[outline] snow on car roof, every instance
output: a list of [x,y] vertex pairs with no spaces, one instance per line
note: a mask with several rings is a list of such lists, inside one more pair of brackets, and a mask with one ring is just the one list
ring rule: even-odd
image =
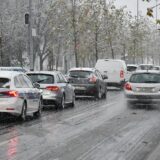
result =
[[17,75],[22,74],[24,74],[16,71],[1,71],[0,69],[0,77],[3,78],[1,77],[6,78],[11,78]]
[[61,73],[58,71],[32,71],[25,73],[28,74],[49,74],[53,75],[57,73]]
[[155,66],[152,64],[140,64],[137,66]]
[[135,64],[127,64],[127,67],[132,66],[130,67],[134,66],[132,67],[137,67],[137,65]]
[[91,72],[95,71],[95,68],[89,68],[85,67],[87,68],[83,67],[80,67],[76,68],[72,68],[68,71],[80,71],[78,70],[87,71],[93,71]]

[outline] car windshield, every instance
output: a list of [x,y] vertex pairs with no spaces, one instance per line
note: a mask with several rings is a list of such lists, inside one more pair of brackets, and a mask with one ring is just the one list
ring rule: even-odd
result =
[[137,68],[140,70],[152,70],[153,68],[153,66],[151,65],[142,65]]
[[152,73],[143,73],[139,74],[133,74],[130,79],[130,82],[133,83],[160,83],[160,74]]
[[29,76],[33,83],[37,83],[35,82],[42,84],[50,84],[54,83],[54,76],[45,74],[26,74]]
[[138,68],[135,66],[127,66],[127,71],[132,72],[136,70]]
[[93,72],[89,71],[85,71],[77,70],[75,71],[70,71],[69,74],[70,77],[79,78],[89,78]]
[[6,78],[0,78],[0,88],[10,88],[10,79]]

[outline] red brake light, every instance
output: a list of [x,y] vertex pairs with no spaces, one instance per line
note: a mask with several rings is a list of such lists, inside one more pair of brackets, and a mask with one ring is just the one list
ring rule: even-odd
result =
[[92,75],[92,76],[93,77],[89,78],[89,82],[96,83],[97,79],[96,76]]
[[125,89],[131,91],[132,89],[131,85],[128,83],[126,83],[124,87]]
[[46,87],[47,90],[54,91],[59,91],[60,89],[60,87],[56,86],[50,86]]
[[3,91],[5,92],[0,92],[2,95],[12,97],[18,97],[19,95],[17,91]]
[[120,78],[124,78],[124,71],[122,69],[120,72]]
[[18,97],[18,95],[19,95],[17,91],[10,91],[8,92],[9,96],[14,97]]

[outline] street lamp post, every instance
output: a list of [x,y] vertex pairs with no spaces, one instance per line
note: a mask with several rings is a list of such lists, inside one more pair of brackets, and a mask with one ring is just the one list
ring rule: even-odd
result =
[[28,49],[30,64],[30,70],[34,70],[34,65],[33,62],[34,64],[33,57],[33,44],[32,29],[32,0],[29,0],[29,17],[28,32]]

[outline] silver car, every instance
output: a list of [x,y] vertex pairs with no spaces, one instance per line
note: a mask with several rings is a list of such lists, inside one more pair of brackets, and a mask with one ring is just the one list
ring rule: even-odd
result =
[[134,73],[133,73],[130,78],[128,82],[126,83],[124,88],[125,94],[128,104],[128,105],[139,104],[160,104],[160,72],[156,71],[138,71]]
[[61,109],[65,108],[66,104],[70,104],[73,108],[75,103],[75,98],[74,87],[70,84],[69,83],[63,75],[63,74],[57,71],[52,72],[50,71],[41,71],[39,72],[30,72],[26,74],[30,77],[30,78],[34,84],[37,83],[40,85],[40,89],[42,90],[43,102],[43,107],[48,106],[56,106],[56,108],[61,108]]
[[40,116],[41,114],[41,97],[42,99],[39,89],[36,88],[35,89],[30,80],[24,73],[21,73],[13,71],[0,71],[0,112],[3,113],[8,113],[19,116],[24,120],[26,120],[26,116],[29,114],[33,114],[37,116]]

